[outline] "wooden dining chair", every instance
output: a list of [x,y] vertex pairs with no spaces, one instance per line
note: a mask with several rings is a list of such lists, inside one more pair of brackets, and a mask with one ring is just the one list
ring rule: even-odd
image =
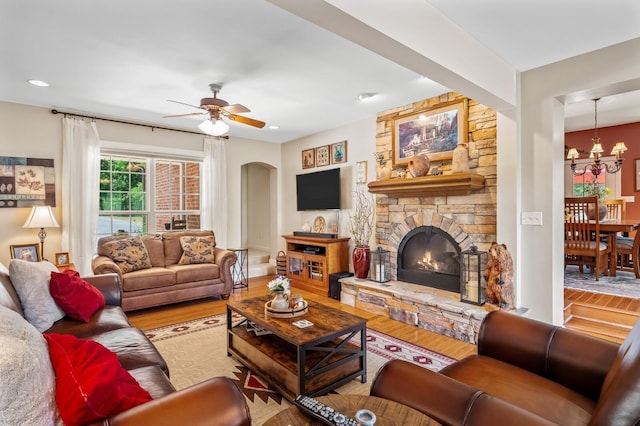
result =
[[606,199],[602,202],[607,206],[607,214],[606,219],[610,219],[625,220],[626,218],[626,201],[623,199]]
[[616,244],[617,244],[616,249],[618,256],[617,262],[618,270],[627,271],[633,271],[636,278],[640,278],[640,231],[636,231],[635,238],[625,237],[617,237]]
[[597,208],[598,197],[565,197],[565,239],[564,243],[565,261],[565,266],[571,264],[580,266],[581,270],[583,266],[589,266],[590,270],[595,276],[595,280],[599,281],[599,274],[608,270],[608,257],[611,251],[610,245],[603,241],[604,237],[600,233],[600,224],[597,213],[594,220],[588,220],[588,210]]

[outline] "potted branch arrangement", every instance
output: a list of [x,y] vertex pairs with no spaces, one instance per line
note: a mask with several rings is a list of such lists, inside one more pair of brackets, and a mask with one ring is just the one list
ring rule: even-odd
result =
[[370,248],[369,244],[374,226],[375,206],[375,198],[360,184],[354,192],[353,198],[354,208],[349,214],[349,229],[354,243],[353,258],[354,274],[356,278],[368,278],[370,259]]
[[589,207],[587,211],[588,216],[591,220],[595,219],[596,210],[598,215],[599,220],[603,220],[607,214],[607,206],[603,202],[607,195],[611,195],[612,190],[604,185],[597,182],[595,177],[592,177],[592,181],[590,183],[583,186],[583,196],[596,196],[598,200],[598,204],[595,209]]

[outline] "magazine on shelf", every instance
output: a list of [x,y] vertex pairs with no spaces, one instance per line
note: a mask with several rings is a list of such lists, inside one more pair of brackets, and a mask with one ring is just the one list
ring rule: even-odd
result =
[[272,334],[272,332],[267,330],[264,328],[259,326],[253,322],[251,321],[247,321],[246,326],[248,331],[252,331],[257,336]]

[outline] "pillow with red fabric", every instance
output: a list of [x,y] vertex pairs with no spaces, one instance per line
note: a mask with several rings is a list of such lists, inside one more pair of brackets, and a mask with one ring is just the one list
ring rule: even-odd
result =
[[68,426],[88,424],[112,416],[141,404],[152,400],[150,394],[140,386],[127,370],[122,367],[114,353],[95,341],[78,338],[74,336],[51,333],[44,335],[48,343],[50,357],[56,376],[56,402],[63,422]]
[[86,281],[82,279],[77,271],[67,269],[60,273],[52,271],[49,286],[50,293],[57,305],[69,316],[73,318],[84,322],[88,322],[93,314],[98,310],[105,306],[105,299],[102,293],[96,288]]

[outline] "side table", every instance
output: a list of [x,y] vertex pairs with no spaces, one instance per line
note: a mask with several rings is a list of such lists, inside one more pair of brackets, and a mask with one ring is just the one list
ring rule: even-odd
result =
[[233,291],[235,292],[236,289],[248,289],[249,274],[248,271],[248,248],[239,248],[237,249],[228,249],[235,252],[237,257],[236,262],[232,266],[231,270],[233,285]]
[[[358,410],[365,408],[371,410],[377,417],[376,424],[388,426],[436,426],[441,424],[424,414],[410,407],[385,399],[363,395],[343,395],[333,394],[315,398],[319,401],[352,418]],[[303,426],[310,426],[323,425],[323,423],[310,419],[296,407],[292,406],[275,415],[266,421],[262,426],[286,426],[290,425]]]

